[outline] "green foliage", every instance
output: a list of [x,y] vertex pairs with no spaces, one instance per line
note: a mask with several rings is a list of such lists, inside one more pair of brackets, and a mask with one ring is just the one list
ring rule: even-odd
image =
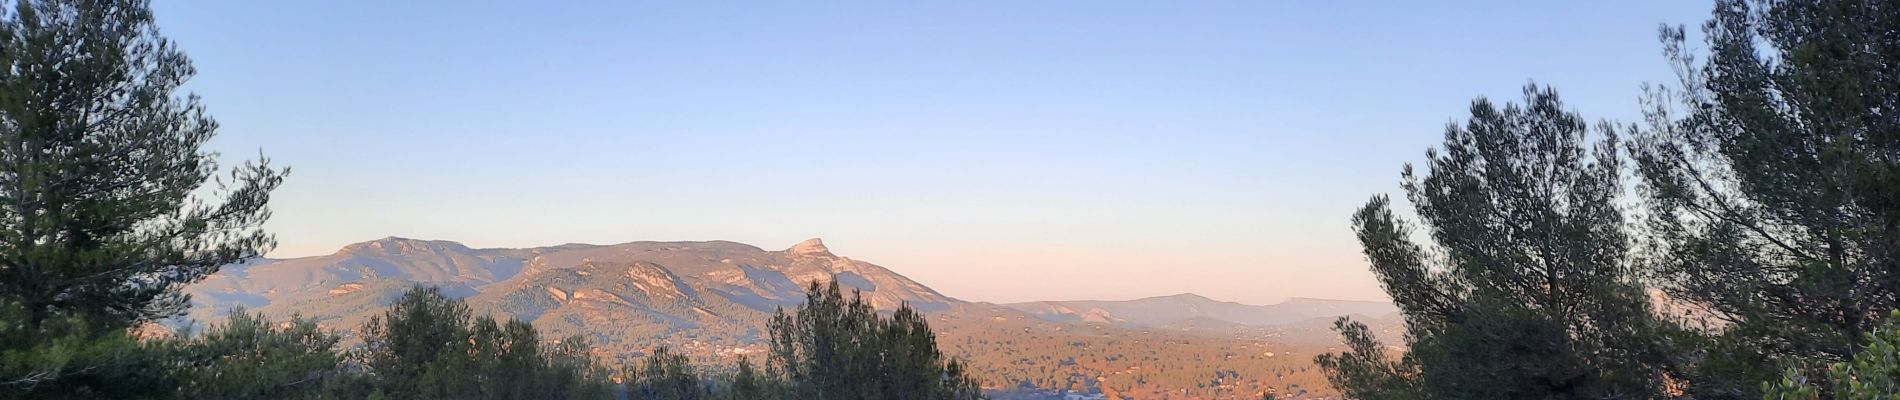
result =
[[1671,296],[1707,309],[1723,325],[1722,345],[1709,347],[1700,357],[1710,361],[1691,376],[1693,394],[1705,398],[1746,398],[1758,396],[1759,382],[1778,378],[1773,365],[1836,362],[1858,355],[1857,340],[1876,328],[1880,311],[1900,308],[1900,229],[1900,161],[1892,156],[1900,147],[1900,73],[1900,6],[1888,1],[1762,0],[1720,0],[1705,25],[1708,59],[1700,63],[1689,53],[1682,28],[1664,28],[1662,38],[1682,80],[1680,92],[1656,91],[1648,103],[1651,128],[1631,148],[1649,217],[1645,224],[1655,239],[1650,265]]
[[473,369],[469,335],[470,313],[466,305],[445,295],[437,287],[417,287],[406,292],[380,317],[372,319],[361,330],[365,341],[363,353],[359,354],[363,364],[378,379],[379,391],[398,398],[440,398],[476,389],[463,385],[457,385],[455,379],[468,376]]
[[605,398],[612,394],[608,371],[595,365],[582,338],[571,336],[554,349],[543,349],[536,330],[528,323],[511,320],[503,325],[488,317],[471,318],[466,305],[433,287],[416,287],[403,294],[384,315],[364,325],[365,346],[357,356],[367,370],[366,378],[342,386],[342,393],[409,399],[470,398],[494,399]]
[[329,381],[341,357],[336,352],[337,336],[320,330],[312,322],[296,318],[274,327],[260,315],[235,310],[227,320],[201,335],[140,340],[122,330],[106,335],[75,334],[41,339],[34,347],[0,351],[0,373],[13,378],[0,393],[0,398],[184,398],[201,399],[312,398]]
[[338,336],[322,330],[312,321],[297,317],[274,326],[263,314],[251,314],[240,308],[231,311],[227,320],[199,337],[170,340],[178,350],[180,366],[175,370],[179,397],[199,399],[311,398],[332,378],[342,358],[337,351]]
[[26,342],[10,342],[0,350],[0,398],[77,399],[121,398],[126,399],[160,398],[167,397],[169,388],[176,386],[170,375],[172,353],[164,346],[148,346],[122,329],[96,334],[86,331],[87,321],[72,317],[56,317],[41,321],[38,327],[27,325],[26,311],[16,305],[0,303],[0,334],[11,336],[50,331],[62,334],[37,336]]
[[1630,240],[1616,199],[1621,192],[1618,130],[1604,123],[1594,134],[1581,117],[1565,110],[1555,91],[1532,86],[1525,89],[1524,104],[1497,108],[1484,98],[1474,102],[1467,123],[1448,127],[1442,148],[1427,150],[1428,166],[1422,177],[1406,166],[1403,186],[1432,242],[1415,244],[1412,225],[1394,215],[1387,197],[1374,197],[1352,220],[1374,272],[1406,317],[1410,353],[1394,360],[1363,327],[1342,320],[1338,325],[1351,351],[1315,358],[1335,385],[1353,397],[1369,399],[1449,398],[1627,398],[1660,396],[1667,353],[1653,345],[1670,327],[1654,317],[1628,263]]
[[692,366],[686,357],[661,346],[645,357],[643,365],[626,371],[628,394],[635,399],[685,400],[690,399],[981,399],[980,390],[959,361],[944,359],[924,316],[904,305],[885,318],[858,294],[846,299],[836,281],[824,287],[815,282],[808,288],[808,302],[790,314],[782,312],[771,321],[771,351],[767,370],[761,371],[743,357],[727,373],[703,373]]
[[613,398],[620,387],[613,381],[611,369],[603,366],[594,357],[588,340],[580,336],[570,336],[563,339],[549,351],[543,353],[547,365],[536,380],[544,386],[562,386],[544,393],[565,393],[566,397],[572,399],[600,399]]
[[695,368],[685,356],[665,347],[656,348],[637,366],[626,366],[623,374],[629,396],[634,399],[677,400],[717,399],[724,400],[818,399],[981,399],[980,390],[959,361],[944,359],[923,316],[905,305],[885,318],[859,295],[846,299],[836,281],[825,287],[814,282],[808,289],[808,302],[789,315],[781,311],[770,324],[772,344],[767,370],[760,370],[743,357],[726,372],[712,373]]
[[[528,323],[470,316],[467,306],[429,286],[406,291],[384,314],[364,326],[362,348],[346,355],[337,351],[338,337],[299,317],[278,323],[240,309],[201,335],[139,340],[121,330],[109,335],[78,334],[42,340],[31,348],[0,351],[0,372],[19,377],[4,383],[0,398],[188,398],[217,399],[264,398],[481,399],[613,399],[619,387],[592,357],[586,340],[574,336],[548,345]],[[856,313],[830,309],[844,324],[865,329],[848,332],[829,328],[802,333],[780,330],[774,333],[787,338],[827,338],[822,347],[800,347],[791,352],[806,381],[791,380],[757,368],[743,358],[728,373],[705,373],[690,365],[687,358],[662,347],[624,374],[627,393],[635,399],[781,399],[804,398],[861,399],[977,399],[980,393],[958,361],[942,362],[922,316],[905,308],[884,319],[859,298],[844,302],[835,285],[828,291],[812,288],[822,307],[843,307]],[[813,361],[808,354],[849,354],[848,360],[870,364],[863,368]],[[827,390],[813,384],[813,376],[835,384]],[[19,306],[0,310],[20,315]],[[5,324],[0,331],[20,326]]]
[[714,392],[714,398],[720,400],[771,400],[782,399],[785,388],[783,382],[762,372],[755,368],[749,359],[743,356],[736,362],[733,372],[721,378],[725,384]]
[[663,346],[657,348],[645,358],[645,362],[643,366],[629,374],[628,391],[632,398],[646,400],[695,400],[708,398],[711,393],[705,382],[690,364],[685,355],[674,354],[667,348]]
[[[246,163],[207,187],[220,172],[214,154],[202,149],[218,128],[194,96],[179,96],[176,91],[195,72],[186,56],[156,31],[146,0],[20,0],[5,2],[12,10],[0,12],[0,300],[24,307],[26,326],[35,327],[55,318],[76,318],[96,335],[179,313],[189,304],[178,290],[228,264],[259,255],[274,242],[260,227],[269,214],[265,204],[285,173],[270,168],[264,160]],[[25,337],[0,338],[4,345],[31,341],[30,337],[66,334],[27,328]]]
[[1814,375],[1797,369],[1786,369],[1780,380],[1762,384],[1765,393],[1764,400],[1802,400],[1818,398],[1824,393],[1840,399],[1889,399],[1900,398],[1900,310],[1890,314],[1885,323],[1866,335],[1865,343],[1851,360],[1827,365],[1824,378],[1819,382],[1808,382],[1808,377]]
[[1403,358],[1397,358],[1385,352],[1385,345],[1377,340],[1364,324],[1343,317],[1335,321],[1335,330],[1341,333],[1348,348],[1346,352],[1316,355],[1315,363],[1325,369],[1330,382],[1348,397],[1363,400],[1395,400],[1424,398],[1425,394],[1419,384],[1419,362],[1409,355]]
[[285,171],[271,169],[264,160],[242,165],[208,187],[220,170],[213,154],[202,149],[218,128],[194,96],[180,96],[177,89],[195,73],[185,55],[156,32],[146,0],[25,0],[0,2],[0,396],[39,398],[144,398],[173,396],[172,389],[195,380],[175,381],[172,371],[194,365],[169,343],[141,343],[127,329],[182,312],[188,301],[178,290],[225,265],[258,255],[273,243],[259,227],[269,215],[266,204]]
[[957,360],[945,361],[923,316],[906,306],[901,307],[888,318],[883,317],[857,293],[847,300],[836,281],[824,287],[813,281],[807,292],[807,303],[791,314],[779,313],[771,322],[771,364],[773,372],[786,379],[792,399],[981,399],[980,391]]

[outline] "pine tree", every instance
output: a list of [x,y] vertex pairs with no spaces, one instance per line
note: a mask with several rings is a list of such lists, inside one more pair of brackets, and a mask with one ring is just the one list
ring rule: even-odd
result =
[[179,314],[189,303],[178,289],[215,271],[219,266],[259,255],[274,243],[259,227],[269,215],[266,204],[286,171],[269,168],[266,159],[242,164],[221,178],[216,155],[203,149],[218,127],[195,96],[178,94],[180,86],[195,73],[186,55],[157,32],[146,0],[18,0],[0,3],[0,317],[0,396],[126,398],[169,392],[170,353],[138,343],[125,331],[147,321]]
[[259,255],[273,240],[258,227],[269,215],[265,205],[283,175],[263,161],[244,164],[210,187],[217,194],[198,196],[219,171],[214,155],[202,149],[218,128],[194,96],[174,93],[195,71],[183,53],[157,33],[146,1],[20,0],[0,22],[0,108],[0,299],[24,306],[31,326],[61,315],[79,316],[94,332],[130,327],[136,323],[178,314],[189,304],[177,289],[215,271],[219,266]]
[[462,301],[450,298],[434,287],[416,287],[405,292],[382,316],[374,318],[362,328],[365,344],[356,357],[368,371],[359,379],[344,379],[334,387],[333,397],[374,397],[412,399],[469,398],[489,399],[606,398],[611,396],[609,376],[587,353],[586,340],[570,336],[552,349],[543,347],[536,329],[528,323],[512,320],[502,324],[488,317],[471,318],[468,307]]
[[711,395],[705,383],[685,355],[673,353],[668,347],[660,346],[647,356],[642,367],[632,372],[628,390],[631,398],[645,400],[697,400],[709,398]]
[[[539,374],[538,384],[532,386],[536,389],[523,398],[545,398],[554,397],[572,399],[606,399],[617,398],[617,391],[622,387],[613,380],[611,370],[601,365],[591,352],[590,341],[578,334],[561,339],[559,343],[544,353],[546,370]],[[532,329],[531,325],[523,323],[522,326]]]
[[1629,265],[1629,240],[1616,199],[1621,192],[1618,129],[1603,123],[1593,132],[1581,117],[1565,109],[1554,90],[1526,87],[1523,104],[1498,108],[1483,98],[1472,103],[1469,122],[1448,127],[1442,148],[1427,151],[1428,167],[1422,177],[1405,167],[1403,187],[1430,242],[1414,243],[1413,224],[1394,215],[1388,198],[1376,196],[1352,218],[1355,230],[1376,275],[1405,316],[1409,353],[1393,360],[1363,325],[1344,320],[1337,324],[1351,351],[1317,357],[1333,384],[1358,399],[1461,398],[1656,398],[1666,367],[1667,353],[1653,344],[1671,327],[1655,319]]
[[175,369],[179,397],[198,399],[250,399],[261,398],[284,399],[315,398],[334,375],[341,359],[337,347],[339,336],[319,329],[314,321],[295,316],[276,327],[261,313],[253,314],[240,307],[230,311],[228,318],[201,335],[162,341],[156,345],[176,346],[179,365]]
[[888,318],[882,317],[857,291],[847,300],[836,281],[824,286],[814,281],[807,291],[808,302],[789,315],[782,311],[771,320],[771,356],[769,361],[774,373],[786,379],[790,399],[897,399],[938,400],[981,398],[980,390],[957,360],[945,361],[923,316],[906,305],[902,306]]
[[[39,327],[26,325],[30,319],[25,310],[15,305],[0,305],[0,334],[10,337],[7,347],[0,350],[0,398],[77,399],[121,398],[126,399],[167,397],[178,385],[171,373],[175,355],[167,348],[143,343],[125,330],[116,330],[100,333],[88,332],[84,321],[75,317],[57,317],[42,321]],[[61,334],[45,334],[48,325]]]
[[377,378],[381,392],[396,398],[442,398],[467,388],[455,385],[453,379],[471,372],[469,356],[471,343],[469,332],[470,313],[466,305],[445,295],[437,287],[417,287],[406,292],[381,316],[373,318],[361,330],[364,336],[363,363]]
[[1708,48],[1707,61],[1697,62],[1680,27],[1663,29],[1664,45],[1682,80],[1679,91],[1656,90],[1648,103],[1650,127],[1630,149],[1642,184],[1647,230],[1654,234],[1649,263],[1671,297],[1706,310],[1722,334],[1699,358],[1692,394],[1705,398],[1755,398],[1763,380],[1776,379],[1781,365],[1846,361],[1860,352],[1859,340],[1878,326],[1881,315],[1900,306],[1900,161],[1900,42],[1900,5],[1887,1],[1763,0],[1720,0],[1704,27]]
[[[1775,400],[1805,400],[1817,398],[1822,394],[1831,394],[1834,398],[1849,399],[1888,399],[1900,397],[1900,310],[1890,314],[1887,321],[1866,335],[1858,353],[1849,361],[1831,363],[1819,371],[1803,371],[1797,368],[1787,369],[1780,380],[1763,383],[1765,394],[1764,399]],[[1822,376],[1819,380],[1810,381],[1810,376]]]
[[783,398],[784,384],[757,369],[747,357],[741,356],[735,364],[734,371],[723,380],[725,384],[716,391],[713,398],[724,400],[774,400]]

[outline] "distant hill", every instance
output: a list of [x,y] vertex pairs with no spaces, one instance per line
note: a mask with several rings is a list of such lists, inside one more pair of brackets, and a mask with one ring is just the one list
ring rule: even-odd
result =
[[1077,322],[1111,323],[1131,327],[1157,328],[1182,327],[1204,327],[1212,324],[1223,323],[1251,327],[1267,327],[1291,324],[1318,318],[1330,319],[1337,316],[1358,315],[1375,318],[1397,313],[1397,308],[1390,303],[1382,302],[1293,298],[1278,304],[1266,305],[1252,305],[1214,300],[1194,294],[1179,294],[1122,301],[1048,301],[1006,304],[1006,306],[1051,322]]
[[[1123,393],[1243,393],[1271,385],[1284,392],[1331,393],[1310,363],[1311,355],[1338,343],[1328,328],[1337,315],[1363,315],[1378,328],[1397,324],[1389,303],[1304,299],[1263,306],[1218,301],[1188,294],[1124,301],[1063,301],[999,305],[954,299],[882,266],[833,254],[818,238],[778,251],[732,242],[633,242],[610,245],[573,244],[519,249],[476,249],[455,242],[392,237],[349,245],[330,255],[287,259],[269,259],[229,266],[185,290],[194,297],[190,321],[214,321],[232,307],[242,306],[280,317],[299,313],[348,336],[411,285],[438,285],[480,314],[530,321],[549,338],[584,335],[609,362],[628,362],[661,343],[674,347],[704,363],[729,362],[737,356],[765,351],[766,323],[778,309],[802,304],[805,284],[835,280],[858,291],[878,309],[890,310],[906,303],[928,315],[947,354],[967,360],[997,394],[1040,388],[1107,390]],[[1225,382],[1208,387],[1206,378]]]
[[[194,299],[193,318],[207,321],[238,305],[276,315],[300,314],[346,331],[367,320],[406,288],[419,284],[441,286],[452,295],[465,298],[478,311],[495,312],[548,327],[554,332],[590,334],[609,344],[626,338],[606,334],[636,327],[653,335],[709,333],[711,337],[745,336],[734,345],[753,340],[756,329],[776,308],[802,304],[805,283],[834,280],[861,292],[874,306],[890,310],[905,302],[923,311],[941,311],[962,303],[880,266],[831,254],[818,239],[807,240],[783,251],[769,251],[734,242],[635,242],[613,245],[567,245],[522,249],[473,249],[454,242],[390,238],[349,245],[330,255],[278,260],[265,260],[228,267],[186,290]],[[734,328],[730,333],[706,327]]]

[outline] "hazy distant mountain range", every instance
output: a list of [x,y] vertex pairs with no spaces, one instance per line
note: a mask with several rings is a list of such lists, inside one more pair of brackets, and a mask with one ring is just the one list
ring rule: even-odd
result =
[[[958,343],[943,343],[953,355],[972,359],[998,377],[1071,354],[1075,348],[1014,348],[983,345],[989,341],[1071,343],[1120,338],[1133,351],[1157,352],[1141,363],[1196,351],[1224,352],[1260,346],[1329,346],[1338,339],[1326,329],[1337,316],[1354,315],[1379,327],[1398,326],[1396,310],[1388,303],[1295,298],[1275,305],[1245,305],[1186,294],[1125,301],[1051,301],[1000,305],[954,299],[882,266],[832,254],[819,239],[810,239],[783,250],[769,250],[734,242],[634,242],[611,245],[572,244],[522,249],[475,249],[455,242],[392,237],[349,245],[330,255],[285,259],[266,259],[228,267],[187,289],[195,304],[188,320],[215,321],[236,305],[280,317],[298,313],[348,335],[412,285],[434,285],[466,300],[475,312],[530,321],[550,337],[585,335],[609,358],[634,358],[655,344],[669,344],[707,362],[763,350],[767,319],[780,307],[793,308],[804,301],[804,288],[809,282],[834,280],[859,291],[876,307],[888,310],[907,303],[929,315],[942,338],[964,338]],[[1104,363],[1056,365],[1077,376],[1105,373],[1128,361],[1118,355],[1101,355]],[[1176,337],[1218,338],[1215,342],[1170,339]],[[1053,374],[1057,369],[1040,367],[1038,373]]]
[[1145,298],[1125,301],[1048,301],[1006,304],[1005,306],[1053,322],[1076,322],[1112,323],[1135,327],[1161,328],[1194,324],[1201,321],[1213,321],[1255,327],[1267,327],[1303,322],[1319,318],[1331,319],[1338,316],[1355,315],[1370,317],[1381,317],[1397,312],[1397,308],[1390,303],[1380,302],[1293,298],[1279,304],[1267,305],[1251,305],[1213,300],[1199,295],[1185,293],[1176,295]]
[[753,341],[766,318],[778,308],[802,303],[805,283],[834,280],[863,294],[874,306],[890,310],[905,302],[923,311],[947,311],[964,304],[880,266],[831,254],[817,238],[777,252],[732,242],[636,242],[613,245],[574,244],[526,249],[473,249],[455,242],[389,238],[348,245],[334,254],[233,265],[186,289],[196,304],[192,317],[205,321],[239,305],[277,315],[300,314],[345,331],[359,325],[411,285],[438,285],[454,296],[464,297],[476,311],[504,314],[562,334],[578,333],[598,336],[604,344],[628,339],[619,331],[634,330],[662,338],[674,333],[738,344]]
[[392,237],[349,245],[330,255],[285,259],[267,259],[228,267],[187,289],[197,304],[193,316],[202,320],[239,305],[276,314],[299,313],[347,330],[414,284],[436,285],[469,301],[477,310],[497,312],[562,331],[643,320],[673,331],[715,326],[753,326],[776,309],[802,303],[804,284],[832,279],[859,291],[879,309],[892,309],[904,302],[925,312],[961,312],[973,307],[992,312],[1015,310],[1049,322],[1111,323],[1130,327],[1162,328],[1204,320],[1259,328],[1352,314],[1379,317],[1397,311],[1389,303],[1297,298],[1275,305],[1245,305],[1186,294],[1121,301],[1054,301],[1008,304],[1003,308],[951,298],[884,267],[832,254],[818,238],[776,252],[734,242],[635,242],[613,245],[572,244],[524,249],[474,249],[455,242]]

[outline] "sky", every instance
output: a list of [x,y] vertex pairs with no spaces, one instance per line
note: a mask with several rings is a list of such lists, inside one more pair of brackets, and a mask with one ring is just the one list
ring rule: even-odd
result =
[[323,255],[351,243],[391,236],[458,241],[477,248],[661,240],[731,240],[774,250],[820,236],[834,253],[884,266],[956,298],[978,301],[1125,299],[1190,292],[1218,299],[1263,305],[1291,297],[1384,300],[1349,228],[1348,215],[1374,194],[1397,194],[1401,165],[1418,161],[1477,96],[1512,102],[1531,81],[1556,87],[1569,106],[1588,118],[1636,122],[1643,83],[1674,83],[1656,36],[1661,24],[1698,26],[1709,12],[1706,1],[1484,2],[1355,1],[1122,2],[1118,1],[724,2],[317,1],[156,0],[157,23],[194,61],[200,75],[189,84],[222,125],[213,145],[228,165],[262,154],[293,171],[272,200],[275,257]]

